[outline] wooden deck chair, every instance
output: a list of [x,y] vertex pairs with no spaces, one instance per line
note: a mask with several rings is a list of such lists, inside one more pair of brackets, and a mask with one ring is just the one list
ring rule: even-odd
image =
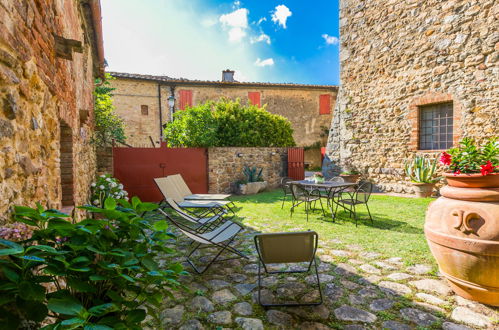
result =
[[[230,245],[236,237],[244,228],[238,224],[231,221],[225,221],[211,231],[201,232],[195,230],[176,221],[161,209],[159,210],[164,216],[186,236],[190,238],[194,243],[192,248],[186,253],[186,260],[198,274],[204,273],[213,263],[218,262],[242,258],[248,259],[248,257]],[[214,257],[202,268],[198,268],[190,258],[195,251],[207,247],[219,247],[218,251]],[[224,259],[218,259],[224,250],[230,252],[237,256]]]
[[[160,207],[161,207],[167,198],[171,198],[177,203],[179,207],[186,210],[187,212],[199,217],[203,217],[207,214],[211,213],[211,209],[224,207],[231,202],[222,200],[218,201],[200,200],[202,201],[188,200],[184,200],[180,193],[178,191],[173,184],[172,185],[166,176],[161,178],[155,178],[154,180],[156,184],[163,196],[163,200],[159,203]],[[191,212],[187,209],[195,209],[202,211],[197,213]]]
[[[254,237],[255,244],[259,259],[258,268],[258,302],[265,307],[290,306],[311,306],[321,304],[323,300],[316,260],[315,256],[318,245],[318,234],[313,231],[308,231],[304,232],[276,233],[259,234]],[[288,273],[299,273],[310,272],[312,264],[314,264],[320,298],[320,301],[309,303],[298,303],[272,304],[262,303],[261,298],[262,279],[261,266],[263,266],[265,274]],[[297,263],[304,263],[308,263],[307,269],[286,271],[268,271],[267,264]]]

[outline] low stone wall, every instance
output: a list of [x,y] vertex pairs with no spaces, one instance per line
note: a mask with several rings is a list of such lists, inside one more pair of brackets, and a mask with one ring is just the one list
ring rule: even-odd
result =
[[234,191],[234,183],[244,178],[243,169],[245,165],[263,168],[263,179],[268,182],[268,188],[275,188],[279,185],[281,178],[287,176],[287,148],[226,147],[227,148],[208,148],[208,171],[209,193],[230,193]]

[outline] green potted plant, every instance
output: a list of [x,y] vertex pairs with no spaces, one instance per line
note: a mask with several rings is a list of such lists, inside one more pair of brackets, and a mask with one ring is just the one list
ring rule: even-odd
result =
[[348,168],[346,169],[340,173],[340,177],[342,177],[345,183],[357,183],[361,175],[360,174],[356,169],[350,168]]
[[417,197],[429,197],[432,195],[433,189],[435,185],[440,179],[440,177],[436,177],[437,159],[432,160],[426,157],[421,156],[417,156],[411,161],[406,162],[405,167],[405,173],[410,179],[414,187],[415,193]]
[[313,178],[313,179],[315,182],[316,183],[324,183],[325,179],[323,174],[321,173],[323,172],[315,172]]
[[454,187],[469,188],[484,188],[499,187],[499,139],[495,137],[486,142],[482,147],[478,147],[473,139],[469,138],[465,138],[460,142],[458,147],[449,149],[448,152],[443,152],[440,158],[440,162],[444,167],[446,171],[444,174],[449,185]]
[[241,180],[236,183],[237,189],[237,193],[244,195],[251,194],[255,194],[266,189],[267,185],[267,182],[263,180],[263,176],[262,175],[263,169],[255,166],[252,167],[245,165],[243,169],[243,174],[245,178]]

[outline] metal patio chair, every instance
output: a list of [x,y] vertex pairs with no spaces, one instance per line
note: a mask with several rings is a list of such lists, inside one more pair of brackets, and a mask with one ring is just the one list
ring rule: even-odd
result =
[[290,196],[292,200],[293,197],[291,189],[291,185],[290,182],[294,180],[288,177],[286,177],[281,179],[281,187],[283,191],[283,197],[281,209],[283,209],[284,203],[286,199],[287,196]]
[[371,223],[373,223],[373,218],[372,218],[368,204],[369,199],[373,189],[373,184],[369,182],[362,182],[357,187],[354,192],[346,194],[350,197],[346,198],[341,195],[336,202],[336,205],[334,213],[333,219],[336,218],[337,208],[338,210],[338,205],[342,206],[345,210],[349,212],[350,217],[354,216],[356,226],[358,225],[357,220],[358,220],[357,213],[357,206],[364,204],[368,212]]
[[[264,307],[289,306],[311,306],[321,304],[323,300],[318,271],[315,255],[318,247],[318,234],[313,231],[308,231],[304,232],[280,233],[257,234],[254,238],[255,244],[259,259],[258,266],[258,302]],[[310,272],[312,264],[314,264],[318,288],[320,297],[320,301],[309,303],[300,303],[300,302],[280,304],[262,303],[261,298],[262,264],[265,274],[292,273],[301,273]],[[286,263],[308,263],[307,269],[276,271],[268,271],[267,264],[283,264]]]
[[314,190],[310,191],[306,189],[306,188],[299,184],[291,184],[291,188],[293,199],[293,204],[290,210],[292,217],[293,211],[294,213],[294,208],[301,204],[305,204],[305,210],[307,218],[307,223],[309,218],[308,212],[312,207],[312,201],[315,209],[316,202],[319,201],[323,215],[325,216],[325,214],[321,198],[319,193]]
[[173,211],[182,218],[196,225],[198,231],[202,230],[205,231],[209,229],[213,225],[225,221],[224,217],[228,211],[218,206],[211,209],[212,215],[203,217],[197,217],[188,213],[184,212],[173,199],[167,197],[166,201]]
[[[201,274],[208,270],[213,263],[242,258],[248,259],[248,257],[230,245],[236,237],[244,228],[238,224],[231,221],[226,221],[209,231],[200,232],[175,220],[161,209],[158,209],[165,217],[168,220],[186,236],[192,240],[192,248],[186,253],[186,261],[192,266],[196,273]],[[197,251],[209,247],[217,247],[218,251],[216,254],[204,267],[200,268],[191,260],[191,256]],[[225,251],[227,251],[238,256],[224,259],[219,259],[220,255]]]

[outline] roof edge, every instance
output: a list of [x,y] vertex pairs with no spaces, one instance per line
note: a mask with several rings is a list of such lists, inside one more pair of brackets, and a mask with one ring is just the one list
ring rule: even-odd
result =
[[116,78],[151,81],[166,85],[180,85],[203,86],[232,87],[270,87],[291,88],[314,89],[338,90],[339,86],[335,85],[321,85],[307,84],[285,83],[275,83],[253,82],[228,82],[220,81],[196,80],[172,78],[167,76],[160,76],[118,72],[106,72]]

